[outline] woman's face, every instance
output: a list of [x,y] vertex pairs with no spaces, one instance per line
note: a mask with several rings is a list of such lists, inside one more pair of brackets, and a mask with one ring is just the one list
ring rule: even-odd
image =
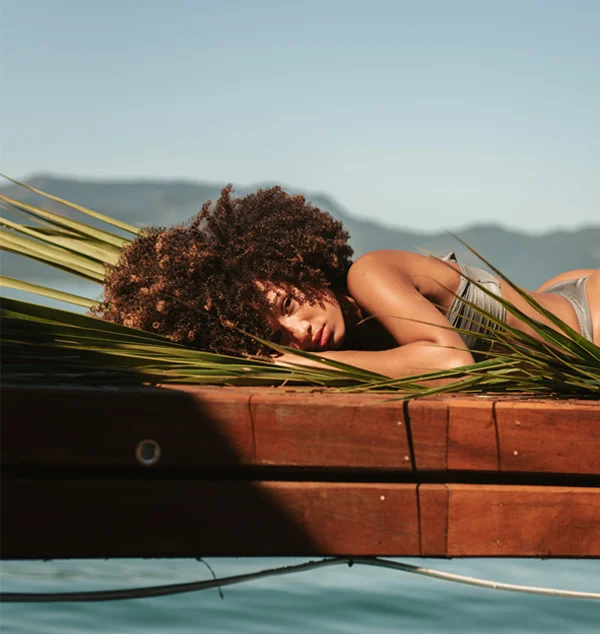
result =
[[298,288],[286,289],[282,287],[275,286],[266,291],[266,296],[271,308],[269,320],[273,333],[271,338],[273,342],[310,352],[318,352],[339,349],[343,342],[346,332],[346,326],[340,303],[334,294],[328,291],[324,297],[312,305]]

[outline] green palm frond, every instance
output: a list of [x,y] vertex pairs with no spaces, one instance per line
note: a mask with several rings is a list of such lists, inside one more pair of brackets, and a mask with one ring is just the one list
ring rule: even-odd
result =
[[94,300],[84,297],[32,283],[19,280],[5,276],[0,276],[0,286],[26,292],[35,294],[66,303],[82,307],[88,310],[98,304]]
[[[0,176],[13,183],[48,199],[101,221],[111,226],[116,227],[134,235],[138,235],[141,231],[139,228],[111,217],[89,209],[80,205],[70,202],[58,197],[11,178],[4,174],[0,173]],[[43,216],[49,213],[39,208],[35,208],[35,212]]]
[[[557,330],[525,315],[509,302],[495,296],[507,310],[532,328],[538,337],[507,326],[477,336],[495,344],[487,359],[467,367],[395,379],[386,377],[309,353],[264,342],[277,351],[289,353],[318,362],[316,366],[281,367],[265,360],[213,354],[176,344],[161,336],[113,324],[90,316],[13,299],[2,299],[2,319],[1,348],[4,381],[33,382],[50,379],[63,382],[97,382],[178,383],[256,385],[295,384],[335,388],[342,391],[373,390],[401,393],[403,398],[454,392],[477,394],[501,393],[515,395],[564,396],[596,399],[600,397],[600,349],[542,307],[480,255],[470,249],[502,279],[516,290],[539,314],[557,326]],[[14,180],[7,179],[41,196],[107,224],[103,230],[0,194],[0,206],[31,224],[0,218],[0,249],[28,257],[97,284],[99,294],[107,266],[116,263],[123,248],[131,239],[120,235],[115,230],[137,235],[140,229]],[[93,300],[60,290],[9,277],[0,277],[0,285],[88,309],[96,305]],[[472,305],[495,323],[494,316]]]
[[246,385],[290,383],[310,384],[335,387],[370,382],[361,377],[362,371],[353,372],[352,367],[347,371],[301,367],[292,370],[266,361],[210,353],[176,344],[161,336],[111,323],[89,316],[12,299],[3,298],[1,308],[2,324],[1,351],[4,381],[40,381],[50,377],[54,380],[76,382],[94,380],[143,383],[178,383]]

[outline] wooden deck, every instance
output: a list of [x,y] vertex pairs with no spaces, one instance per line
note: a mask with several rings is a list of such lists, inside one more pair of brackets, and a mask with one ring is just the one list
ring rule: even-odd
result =
[[440,557],[504,556],[529,557],[600,557],[600,402],[566,402],[454,397],[401,402],[384,395],[357,395],[288,390],[284,388],[151,387],[4,387],[2,391],[1,555],[3,559],[308,555],[368,555]]

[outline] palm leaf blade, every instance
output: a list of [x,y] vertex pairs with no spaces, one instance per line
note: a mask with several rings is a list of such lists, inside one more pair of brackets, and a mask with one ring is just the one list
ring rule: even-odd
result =
[[70,202],[58,197],[11,178],[4,174],[0,173],[1,176],[11,182],[48,199],[85,214],[128,232],[137,235],[142,231],[139,228],[111,217]]

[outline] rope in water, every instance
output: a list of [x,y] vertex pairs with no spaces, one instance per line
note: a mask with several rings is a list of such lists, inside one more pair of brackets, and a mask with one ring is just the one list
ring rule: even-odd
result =
[[138,588],[98,591],[47,593],[32,593],[0,592],[0,602],[9,603],[58,602],[93,602],[156,597],[223,587],[266,577],[296,573],[329,566],[345,564],[351,566],[355,564],[387,568],[422,575],[433,578],[491,589],[545,596],[596,600],[600,600],[600,593],[572,591],[502,583],[449,573],[380,558],[328,558],[320,560],[307,562],[300,564],[269,569],[217,579]]

